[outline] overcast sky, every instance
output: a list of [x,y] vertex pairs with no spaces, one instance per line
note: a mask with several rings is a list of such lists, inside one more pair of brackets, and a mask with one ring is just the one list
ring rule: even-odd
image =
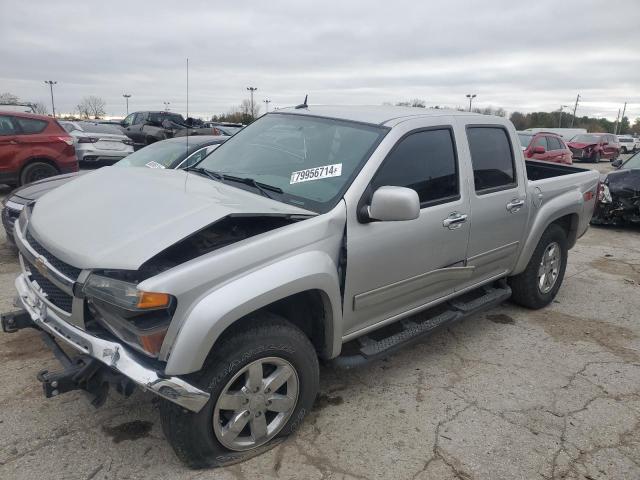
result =
[[308,92],[310,104],[376,104],[421,98],[429,105],[466,106],[465,93],[477,93],[476,106],[495,106],[511,111],[557,110],[562,104],[573,106],[577,92],[583,97],[577,114],[613,117],[626,100],[628,117],[640,117],[640,0],[579,1],[553,0],[526,1],[394,1],[326,0],[309,2],[292,0],[246,1],[80,1],[0,0],[0,92],[12,92],[25,101],[43,101],[50,107],[49,91],[43,80],[56,80],[55,99],[58,112],[71,112],[84,95],[97,95],[106,99],[108,115],[123,116],[126,108],[122,93],[131,93],[130,110],[161,109],[167,100],[172,111],[186,113],[186,57],[190,63],[190,111],[195,117],[225,112],[248,96],[246,86],[257,86],[256,103],[271,98],[271,108],[300,103]]

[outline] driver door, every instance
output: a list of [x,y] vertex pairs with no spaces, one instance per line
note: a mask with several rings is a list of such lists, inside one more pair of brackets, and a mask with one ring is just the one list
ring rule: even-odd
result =
[[373,191],[384,185],[409,187],[417,191],[421,204],[419,218],[407,221],[374,221],[362,223],[357,214],[362,202],[347,200],[348,217],[347,234],[347,263],[343,312],[344,324],[343,334],[357,336],[374,327],[393,321],[400,316],[453,292],[454,285],[470,277],[473,269],[464,266],[469,232],[469,202],[466,184],[460,180],[460,170],[453,129],[448,126],[421,127],[428,121],[442,122],[444,117],[407,121],[407,130],[387,155],[375,174],[363,198],[368,202]]

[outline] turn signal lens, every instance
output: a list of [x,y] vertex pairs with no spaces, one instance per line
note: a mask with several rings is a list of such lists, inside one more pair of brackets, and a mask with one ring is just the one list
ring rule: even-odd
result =
[[145,351],[154,356],[157,356],[159,353],[163,342],[166,335],[167,330],[166,329],[147,335],[140,335],[139,340],[140,344]]
[[160,293],[140,291],[138,294],[138,301],[136,306],[140,309],[145,309],[160,308],[169,306],[170,300],[170,295],[165,293]]

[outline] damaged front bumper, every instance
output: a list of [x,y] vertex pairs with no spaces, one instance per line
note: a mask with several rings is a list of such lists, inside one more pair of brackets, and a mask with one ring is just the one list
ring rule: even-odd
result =
[[145,365],[129,352],[126,347],[119,343],[99,338],[90,334],[85,331],[70,324],[60,317],[37,293],[23,273],[17,277],[15,284],[19,297],[20,305],[29,316],[35,325],[55,338],[64,342],[86,355],[99,361],[103,364],[120,373],[141,387],[154,393],[193,412],[199,412],[210,398],[208,393],[175,376],[165,376],[156,370]]

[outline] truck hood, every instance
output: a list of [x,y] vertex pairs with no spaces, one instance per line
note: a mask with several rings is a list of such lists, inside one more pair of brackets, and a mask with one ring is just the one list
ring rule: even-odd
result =
[[75,173],[64,174],[46,178],[15,189],[11,194],[11,200],[15,201],[18,203],[26,203],[32,200],[36,200],[49,191],[72,180],[84,172],[73,172]]
[[300,215],[307,216],[315,213],[271,199],[191,173],[175,170],[106,167],[78,178],[61,186],[39,199],[34,208],[29,223],[30,232],[47,250],[62,261],[79,268],[96,268],[136,270],[147,260],[180,240],[225,217],[232,215]]
[[606,182],[613,197],[633,198],[640,197],[640,169],[622,169],[612,172],[607,175]]

